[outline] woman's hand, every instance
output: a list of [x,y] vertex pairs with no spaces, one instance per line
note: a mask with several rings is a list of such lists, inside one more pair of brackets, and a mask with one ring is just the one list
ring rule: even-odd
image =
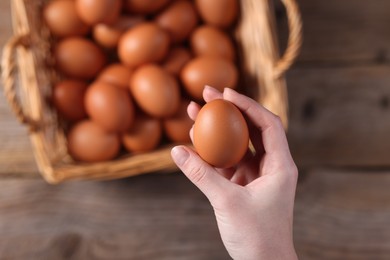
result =
[[[211,166],[201,159],[195,151],[188,147],[178,146],[172,149],[172,156],[175,162],[188,178],[206,195],[213,207],[223,243],[230,255],[234,259],[297,259],[293,243],[292,230],[294,199],[298,172],[290,153],[285,133],[280,119],[253,100],[228,88],[222,93],[211,87],[206,87],[202,95],[206,102],[216,99],[224,99],[230,101],[238,107],[246,118],[250,132],[250,136],[255,152],[248,151],[244,158],[236,167],[228,169],[218,169]],[[200,109],[199,105],[192,102],[188,107],[188,114],[194,121]]]

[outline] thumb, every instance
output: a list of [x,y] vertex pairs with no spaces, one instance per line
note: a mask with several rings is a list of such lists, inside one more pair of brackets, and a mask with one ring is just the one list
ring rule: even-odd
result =
[[171,154],[174,161],[187,177],[189,179],[202,191],[211,202],[215,201],[219,197],[223,196],[223,193],[227,191],[231,187],[232,183],[222,176],[211,166],[200,158],[194,151],[187,147],[183,146],[177,146],[172,149]]

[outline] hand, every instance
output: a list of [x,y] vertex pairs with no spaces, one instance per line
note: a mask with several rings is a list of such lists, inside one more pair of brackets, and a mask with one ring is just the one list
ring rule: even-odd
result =
[[[220,98],[230,101],[239,108],[247,120],[251,141],[255,149],[254,153],[249,150],[244,158],[236,167],[229,169],[218,169],[211,166],[201,159],[195,151],[185,146],[177,146],[172,149],[173,160],[184,173],[205,195],[209,200],[214,210],[222,240],[228,252],[233,259],[297,259],[293,243],[292,234],[293,208],[298,171],[291,156],[283,127],[279,118],[251,99],[230,89],[226,89],[222,93],[210,87],[206,87],[202,95],[206,102]],[[192,102],[188,107],[188,114],[194,121],[200,109],[199,105]]]

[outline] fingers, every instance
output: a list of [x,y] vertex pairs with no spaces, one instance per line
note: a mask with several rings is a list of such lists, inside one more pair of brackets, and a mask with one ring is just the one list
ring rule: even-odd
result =
[[[217,90],[218,89],[213,88],[210,86],[206,85],[203,91],[203,95],[205,102],[209,102],[215,99],[219,99],[223,97],[222,93]],[[191,101],[187,108],[187,113],[192,120],[195,121],[198,114],[201,108],[201,106],[195,102]],[[189,134],[192,142],[193,142],[193,126],[190,130]]]
[[205,194],[208,199],[212,202],[218,199],[218,197],[222,196],[227,189],[231,189],[232,184],[226,179],[217,173],[215,169],[205,162],[193,151],[187,147],[183,146],[177,146],[172,149],[171,154],[174,161],[177,165],[190,180]]
[[233,102],[261,132],[263,145],[265,152],[270,155],[274,154],[280,156],[284,156],[279,159],[291,158],[286,136],[281,122],[279,118],[250,98],[240,94],[235,91],[231,89],[225,88],[223,95],[224,99]]
[[200,110],[200,106],[196,103],[192,101],[191,101],[188,106],[187,109],[187,113],[192,120],[195,121],[196,117]]
[[247,116],[244,116],[246,120],[248,127],[250,139],[253,146],[257,154],[263,155],[265,152],[263,145],[262,136],[262,135],[259,129],[249,120]]
[[[216,99],[222,99],[223,97],[222,93],[220,92],[216,89],[206,85],[203,91],[203,97],[206,102],[209,102]],[[198,104],[192,101],[191,101],[187,108],[187,112],[190,118],[194,121],[195,121],[196,117],[199,112],[201,108]]]
[[206,102],[209,102],[216,99],[221,99],[223,98],[223,94],[218,90],[208,85],[206,85],[203,91],[203,97]]
[[[218,173],[224,177],[229,180],[231,179],[235,172],[235,168],[215,168],[215,169]],[[194,143],[193,138],[193,127],[192,127],[189,132],[190,138],[192,142],[193,143]]]
[[230,168],[216,168],[216,171],[222,176],[228,180],[232,180],[231,179],[234,175],[236,171],[236,168],[232,167]]
[[238,184],[239,185],[244,186],[251,182],[259,177],[259,160],[260,156],[258,154],[254,155],[250,149],[248,149],[244,157],[239,163],[237,166],[237,169],[235,173],[230,180],[234,183]]

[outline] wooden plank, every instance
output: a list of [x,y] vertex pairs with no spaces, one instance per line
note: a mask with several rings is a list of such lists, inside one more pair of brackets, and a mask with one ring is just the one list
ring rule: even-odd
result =
[[336,170],[332,171],[323,169],[310,172],[307,177],[298,187],[295,208],[294,230],[295,246],[301,260],[311,259],[326,260],[338,259],[349,260],[357,260],[370,259],[381,260],[390,259],[390,172],[363,172],[355,171],[345,172]]
[[205,197],[181,174],[153,175],[136,177],[126,180],[106,182],[77,182],[56,186],[50,186],[38,179],[10,179],[0,180],[0,252],[0,259],[165,259],[229,259],[226,251],[221,241],[212,209]]
[[[299,0],[298,2],[302,13],[303,23],[303,33],[304,37],[302,52],[299,58],[300,62],[349,62],[376,61],[380,62],[389,61],[390,47],[390,1],[384,0],[374,0],[370,1],[362,0],[329,0],[325,1],[317,0]],[[279,33],[282,42],[286,43],[287,29],[285,15],[281,6],[279,6]]]
[[10,12],[10,1],[0,1],[0,46],[3,46],[10,37],[11,37],[12,33],[11,10]]
[[37,166],[36,166],[27,130],[19,123],[11,112],[5,99],[2,90],[0,92],[0,168],[0,177],[11,176],[9,175],[16,176],[17,175],[22,177],[33,176],[37,176]]
[[[0,259],[7,259],[102,259],[229,259],[219,237],[212,209],[204,196],[183,176],[174,174],[141,176],[125,180],[106,182],[81,182],[69,183],[58,186],[49,186],[38,179],[12,179],[0,180]],[[323,169],[308,172],[298,185],[295,209],[294,226],[294,235],[295,245],[300,259],[390,259],[390,172],[347,172]]]
[[390,140],[389,136],[390,130],[390,71],[388,66],[373,66],[371,67],[320,68],[311,68],[295,69],[288,74],[290,102],[290,119],[289,139],[292,152],[298,164],[303,167],[324,165],[343,166],[373,166],[377,167],[390,165],[389,155],[390,147]]
[[[8,175],[30,176],[32,175],[37,176],[37,170],[31,148],[26,129],[19,124],[11,112],[3,94],[3,87],[0,81],[0,178]],[[10,1],[0,1],[0,46],[4,45],[12,35],[11,15],[10,8]]]

